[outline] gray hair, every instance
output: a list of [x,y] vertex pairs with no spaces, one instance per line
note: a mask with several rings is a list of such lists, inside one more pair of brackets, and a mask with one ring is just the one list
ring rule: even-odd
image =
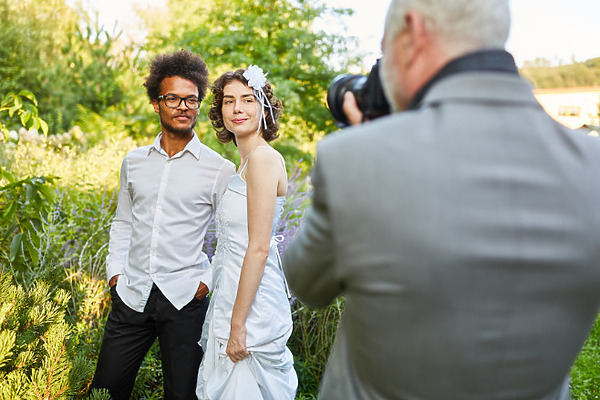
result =
[[423,16],[427,28],[432,32],[436,32],[444,42],[450,52],[471,51],[486,48],[503,48],[509,35],[510,19],[509,0],[392,0],[387,13],[385,24],[386,39],[390,40],[405,28],[404,17],[407,11],[412,10],[419,12]]

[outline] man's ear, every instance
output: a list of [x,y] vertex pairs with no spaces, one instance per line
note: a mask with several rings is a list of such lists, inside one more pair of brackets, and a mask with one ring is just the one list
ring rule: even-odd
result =
[[429,39],[429,32],[428,32],[422,15],[416,11],[410,10],[405,15],[405,29],[404,31],[406,36],[405,49],[406,50],[405,57],[407,65],[413,63],[423,50]]
[[155,113],[159,113],[160,111],[160,100],[156,99],[153,99],[152,102],[154,109]]

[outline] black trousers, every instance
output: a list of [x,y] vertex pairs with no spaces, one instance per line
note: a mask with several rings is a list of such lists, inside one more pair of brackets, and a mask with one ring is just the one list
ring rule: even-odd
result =
[[199,365],[203,355],[199,342],[209,301],[208,296],[201,300],[194,299],[180,310],[176,309],[154,284],[144,311],[140,313],[133,310],[123,302],[117,294],[116,285],[111,288],[112,308],[107,321],[96,369],[91,388],[107,388],[114,400],[129,400],[138,371],[145,356],[154,342],[158,337],[160,348],[164,381],[164,399],[196,400],[195,392]]

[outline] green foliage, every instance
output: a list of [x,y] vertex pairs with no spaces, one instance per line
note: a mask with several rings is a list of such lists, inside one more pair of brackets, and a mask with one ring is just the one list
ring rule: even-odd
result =
[[[51,78],[48,74],[60,54],[60,50],[68,35],[76,29],[78,17],[75,11],[66,4],[65,0],[40,0],[35,2],[15,0],[0,0],[0,59],[0,74],[3,78],[0,82],[0,93],[16,92],[21,88],[26,87],[36,94],[40,103],[40,113],[43,119],[51,121],[49,109],[46,105],[50,96],[54,95],[48,87]],[[62,77],[53,77],[56,79],[65,78],[64,73]]]
[[13,264],[19,255],[37,266],[40,262],[39,246],[41,241],[40,230],[44,220],[51,209],[55,198],[55,193],[50,185],[55,181],[55,177],[30,177],[19,179],[9,172],[0,168],[0,178],[9,182],[0,188],[0,203],[4,206],[0,216],[0,228],[6,227],[1,230],[0,244],[10,239],[8,258],[9,263]]
[[73,329],[65,320],[65,308],[70,299],[69,295],[63,290],[52,291],[46,283],[38,281],[27,292],[21,287],[12,284],[10,275],[0,271],[0,399],[67,399],[83,392],[91,371],[91,363],[78,354],[73,347],[72,337]]
[[[26,90],[22,90],[17,94],[10,92],[4,96],[0,104],[0,134],[2,134],[4,140],[8,140],[9,128],[16,126],[10,123],[9,119],[14,117],[15,115],[19,117],[19,121],[22,126],[29,129],[33,129],[37,131],[41,129],[45,136],[48,132],[48,125],[44,120],[38,117],[37,101],[33,93]],[[6,114],[8,114],[8,119],[6,118]]]
[[[0,203],[3,207],[0,213],[0,258],[8,261],[9,266],[14,268],[13,272],[22,277],[30,276],[30,270],[13,267],[19,265],[36,266],[40,264],[42,255],[40,251],[42,238],[40,232],[44,221],[55,200],[55,193],[51,185],[56,178],[52,176],[37,176],[20,179],[0,166]],[[17,112],[23,125],[31,122],[36,129],[42,127],[47,134],[47,124],[37,116],[36,100],[34,95],[27,91],[22,91],[17,95],[10,93],[5,97],[0,107],[0,113],[7,110],[10,118]],[[31,104],[24,105],[23,97],[29,100]],[[6,125],[0,120],[0,128],[6,129]],[[22,260],[16,260],[20,256]],[[7,247],[6,243],[11,243]]]
[[313,7],[307,2],[297,2],[276,0],[246,0],[228,1],[221,0],[213,2],[206,15],[207,21],[184,33],[177,44],[202,55],[213,69],[221,73],[228,69],[246,67],[250,64],[258,64],[269,73],[269,78],[277,90],[277,95],[283,99],[287,113],[301,117],[306,124],[307,132],[292,132],[298,139],[303,138],[313,139],[316,132],[333,129],[329,113],[323,103],[323,95],[336,72],[329,67],[327,60],[333,53],[336,48],[341,49],[344,45],[341,39],[322,32],[313,32],[311,28],[313,21],[326,10],[323,6]]
[[111,54],[119,35],[112,36],[101,26],[85,15],[82,22],[82,26],[77,26],[75,30],[69,33],[52,65],[44,72],[47,78],[44,82],[43,88],[48,95],[45,100],[46,114],[55,132],[69,129],[77,118],[81,107],[95,113],[101,113],[109,107],[120,103],[123,98],[123,92],[118,83],[118,75],[124,71],[124,65],[119,58]]
[[49,123],[51,132],[65,131],[72,127],[78,115],[78,104],[98,114],[123,100],[123,92],[119,84],[118,77],[127,67],[124,56],[113,56],[119,35],[111,35],[85,12],[78,12],[64,0],[40,0],[36,1],[0,0],[0,74],[3,78],[0,82],[0,93],[13,92],[23,87],[27,87],[38,96],[40,116]]
[[596,399],[600,398],[600,317],[595,323],[590,334],[571,371],[571,398],[575,400],[581,400]]
[[[0,73],[5,79],[0,82],[0,93],[15,92],[25,85],[38,96],[40,117],[48,122],[50,133],[57,134],[69,130],[77,123],[88,135],[85,145],[93,146],[108,136],[113,138],[127,135],[139,140],[155,136],[160,127],[145,95],[142,84],[149,62],[156,53],[176,50],[183,47],[200,54],[205,58],[214,77],[226,70],[256,64],[267,70],[276,93],[284,102],[278,146],[292,166],[300,159],[310,162],[316,148],[316,143],[324,134],[337,128],[325,104],[326,91],[333,77],[356,61],[359,55],[355,48],[356,40],[330,35],[312,28],[314,21],[321,17],[346,15],[352,11],[345,9],[328,9],[314,0],[235,0],[229,2],[204,0],[192,3],[179,0],[168,0],[168,7],[155,19],[147,18],[148,43],[143,48],[124,44],[119,33],[106,31],[81,5],[71,6],[69,0],[41,0],[34,2],[14,0],[0,0]],[[197,131],[201,139],[232,160],[236,159],[234,146],[218,144],[206,115],[207,99],[198,122]]]
[[112,398],[109,393],[107,389],[94,389],[90,395],[87,399],[88,400],[111,400]]
[[66,4],[65,0],[38,0],[34,2],[17,0],[0,0],[0,54],[0,94],[26,87],[38,94],[44,79],[43,71],[52,63],[67,35],[75,29],[78,17],[74,10]]
[[595,58],[582,62],[574,62],[569,64],[554,66],[547,60],[543,59],[537,59],[533,61],[526,61],[520,71],[523,77],[532,83],[535,88],[555,88],[566,87],[589,86],[596,86],[600,85],[600,58]]
[[333,346],[344,307],[344,298],[338,298],[326,308],[314,310],[309,309],[297,300],[293,306],[293,312],[294,332],[288,345],[295,357],[295,366],[299,379],[298,398],[309,398],[317,393],[321,377],[325,369],[329,355]]
[[[116,191],[120,162],[123,157],[136,144],[127,138],[103,141],[99,147],[94,147],[75,155],[73,149],[51,147],[46,139],[30,142],[22,140],[7,153],[3,169],[13,175],[28,175],[37,176],[44,171],[59,173],[63,178],[56,181],[55,201],[51,205],[46,201],[46,217],[40,219],[37,231],[40,241],[34,245],[40,261],[35,265],[30,258],[22,254],[13,261],[9,262],[7,244],[0,246],[0,253],[5,261],[1,263],[2,270],[18,272],[16,278],[21,285],[27,287],[43,279],[53,288],[63,290],[70,294],[70,300],[65,308],[66,320],[71,330],[71,339],[79,355],[91,365],[95,364],[110,303],[105,277],[105,263],[110,222],[114,216]],[[141,392],[151,386],[149,378],[139,382]],[[91,398],[108,398],[106,393],[93,392]],[[5,230],[11,221],[0,220],[0,229]],[[7,145],[0,143],[0,154]],[[153,380],[163,382],[158,377]]]
[[[0,167],[4,181],[0,181],[0,203],[4,205],[0,212],[0,257],[6,261],[5,267],[14,273],[19,282],[26,284],[34,280],[43,278],[70,290],[78,301],[92,294],[86,292],[86,288],[79,289],[78,282],[91,274],[97,279],[104,276],[104,265],[110,222],[114,215],[114,199],[118,182],[118,174],[121,161],[125,154],[136,145],[131,139],[125,138],[119,140],[109,140],[78,154],[75,148],[48,146],[50,139],[31,142],[23,139],[6,154],[4,167]],[[61,175],[62,179],[56,181],[52,175]],[[0,146],[0,155],[6,146]]]

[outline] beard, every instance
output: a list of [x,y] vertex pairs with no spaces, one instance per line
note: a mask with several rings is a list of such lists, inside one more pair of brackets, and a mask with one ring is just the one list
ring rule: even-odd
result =
[[171,123],[171,118],[165,117],[160,113],[160,122],[163,129],[175,135],[175,136],[186,137],[192,133],[195,126],[197,122],[197,118],[194,114],[190,118],[190,122],[188,125],[184,125],[176,126]]

